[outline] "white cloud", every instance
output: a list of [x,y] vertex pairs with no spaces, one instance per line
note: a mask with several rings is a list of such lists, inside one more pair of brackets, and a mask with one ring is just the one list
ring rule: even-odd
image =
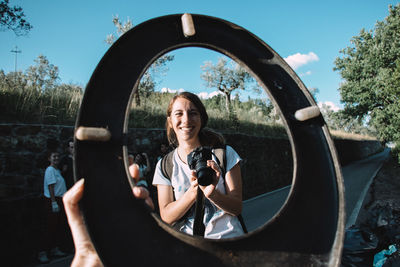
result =
[[206,92],[202,92],[197,94],[199,97],[199,98],[203,99],[207,99],[208,97],[208,93]]
[[221,95],[223,93],[218,91],[214,91],[210,93],[205,92],[201,92],[197,94],[200,98],[205,99],[211,98],[217,95]]
[[[197,96],[202,99],[208,99],[213,97],[217,95],[222,95],[223,93],[219,91],[214,91],[210,93],[206,92],[203,92],[197,93]],[[159,91],[162,93],[179,93],[187,91],[182,88],[178,89],[177,90],[164,87]]]
[[318,107],[321,109],[327,109],[331,110],[335,112],[339,111],[341,108],[334,103],[330,101],[326,101],[324,102],[320,102],[318,103]]
[[223,95],[223,93],[219,91],[214,91],[209,94],[209,98],[211,98],[218,95]]
[[308,71],[304,73],[300,73],[299,76],[302,77],[311,75],[313,73],[310,71]]
[[175,93],[180,92],[178,93],[183,92],[185,91],[185,90],[181,88],[176,90],[164,87],[164,88],[161,89],[161,92],[164,93]]
[[313,52],[309,52],[308,54],[303,54],[297,53],[293,55],[287,56],[289,57],[284,58],[287,63],[295,70],[300,67],[314,61],[319,61],[319,57]]

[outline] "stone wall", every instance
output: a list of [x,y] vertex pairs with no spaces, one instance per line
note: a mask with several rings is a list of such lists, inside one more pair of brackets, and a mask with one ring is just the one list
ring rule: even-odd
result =
[[8,199],[6,200],[18,199],[22,197],[40,195],[42,188],[44,170],[48,165],[47,149],[57,147],[62,153],[62,146],[67,140],[73,136],[73,127],[63,126],[35,125],[28,125],[0,124],[0,200]]
[[383,147],[381,143],[377,141],[359,140],[338,139],[334,140],[336,149],[340,159],[340,164],[344,165],[348,164],[354,161],[362,159],[374,154],[383,150]]
[[[0,237],[0,250],[7,256],[1,260],[8,263],[8,259],[13,259],[17,265],[32,261],[38,252],[42,227],[43,213],[42,193],[44,169],[48,166],[47,153],[47,148],[58,148],[60,153],[64,153],[64,148],[68,139],[72,137],[74,129],[70,126],[32,125],[18,124],[0,124]],[[243,197],[245,199],[291,184],[293,172],[293,161],[289,141],[284,139],[275,139],[238,134],[224,134],[228,144],[231,144],[243,159],[242,167],[243,183]],[[160,129],[130,129],[128,140],[130,152],[147,152],[153,165],[158,151],[160,142],[166,139],[165,131]],[[363,141],[336,140],[337,149],[342,165],[375,153],[381,147],[379,142]]]

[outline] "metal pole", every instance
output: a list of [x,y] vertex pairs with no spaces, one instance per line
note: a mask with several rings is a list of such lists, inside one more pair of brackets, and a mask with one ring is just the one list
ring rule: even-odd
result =
[[22,52],[20,49],[19,51],[17,46],[15,46],[14,50],[11,50],[12,53],[15,53],[15,74],[17,71],[17,54]]

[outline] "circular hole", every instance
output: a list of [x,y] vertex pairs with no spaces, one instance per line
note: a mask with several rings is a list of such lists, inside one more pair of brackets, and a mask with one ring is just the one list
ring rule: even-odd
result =
[[[154,212],[159,215],[158,195],[157,188],[152,185],[157,162],[165,152],[175,148],[168,143],[165,128],[166,112],[170,99],[176,94],[182,91],[194,93],[200,97],[209,117],[207,127],[223,135],[227,144],[233,148],[242,159],[240,164],[242,183],[242,216],[247,229],[251,232],[266,224],[283,206],[289,193],[293,175],[293,165],[292,150],[282,118],[278,108],[269,97],[266,89],[257,84],[257,79],[232,59],[220,53],[208,49],[189,47],[175,50],[156,60],[146,71],[142,77],[137,91],[133,90],[129,109],[127,113],[128,142],[126,163],[128,176],[131,185],[147,183],[155,208]],[[210,221],[220,210],[206,201],[206,222]],[[176,197],[181,189],[177,183],[174,189]],[[225,89],[227,93],[220,92]],[[190,225],[189,220],[184,221]]]

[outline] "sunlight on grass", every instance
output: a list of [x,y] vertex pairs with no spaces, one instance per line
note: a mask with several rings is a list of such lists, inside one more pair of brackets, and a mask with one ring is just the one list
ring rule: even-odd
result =
[[[50,124],[55,124],[74,125],[83,95],[82,91],[73,89],[65,90],[59,88],[45,92],[39,91],[27,88],[15,88],[11,89],[0,88],[0,122],[7,122],[33,123]],[[287,138],[286,128],[272,115],[271,108],[265,101],[258,100],[250,100],[242,102],[238,101],[232,101],[232,109],[230,113],[226,110],[223,97],[214,97],[214,98],[202,100],[206,107],[209,117],[208,127],[220,132],[233,132],[258,136],[265,136],[277,138]],[[129,128],[164,128],[166,119],[166,110],[169,102],[174,94],[168,93],[151,93],[145,97],[141,96],[141,103],[138,107],[133,103],[131,109],[129,120]],[[332,136],[337,139],[366,140],[377,140],[374,137],[331,130]]]
[[361,141],[362,140],[377,140],[377,138],[372,136],[364,135],[353,133],[348,133],[343,131],[331,130],[330,131],[331,135],[336,139],[342,139],[357,140]]
[[[252,135],[276,137],[279,138],[287,136],[285,128],[281,125],[275,122],[271,122],[266,119],[265,113],[255,106],[250,109],[250,111],[239,107],[234,108],[234,117],[226,111],[224,101],[219,101],[216,105],[215,100],[208,99],[203,101],[206,107],[209,117],[209,121],[207,127],[214,129],[221,132],[235,132]],[[153,93],[143,100],[140,106],[136,106],[132,103],[132,108],[129,119],[129,128],[164,128],[166,119],[166,110],[169,102],[174,94],[166,93]]]
[[0,88],[0,120],[3,122],[41,123],[48,124],[52,123],[57,124],[73,125],[75,121],[77,112],[78,112],[82,98],[82,93],[78,90],[64,90],[60,88],[44,92],[31,89],[28,87],[24,88],[12,88],[12,90]]

